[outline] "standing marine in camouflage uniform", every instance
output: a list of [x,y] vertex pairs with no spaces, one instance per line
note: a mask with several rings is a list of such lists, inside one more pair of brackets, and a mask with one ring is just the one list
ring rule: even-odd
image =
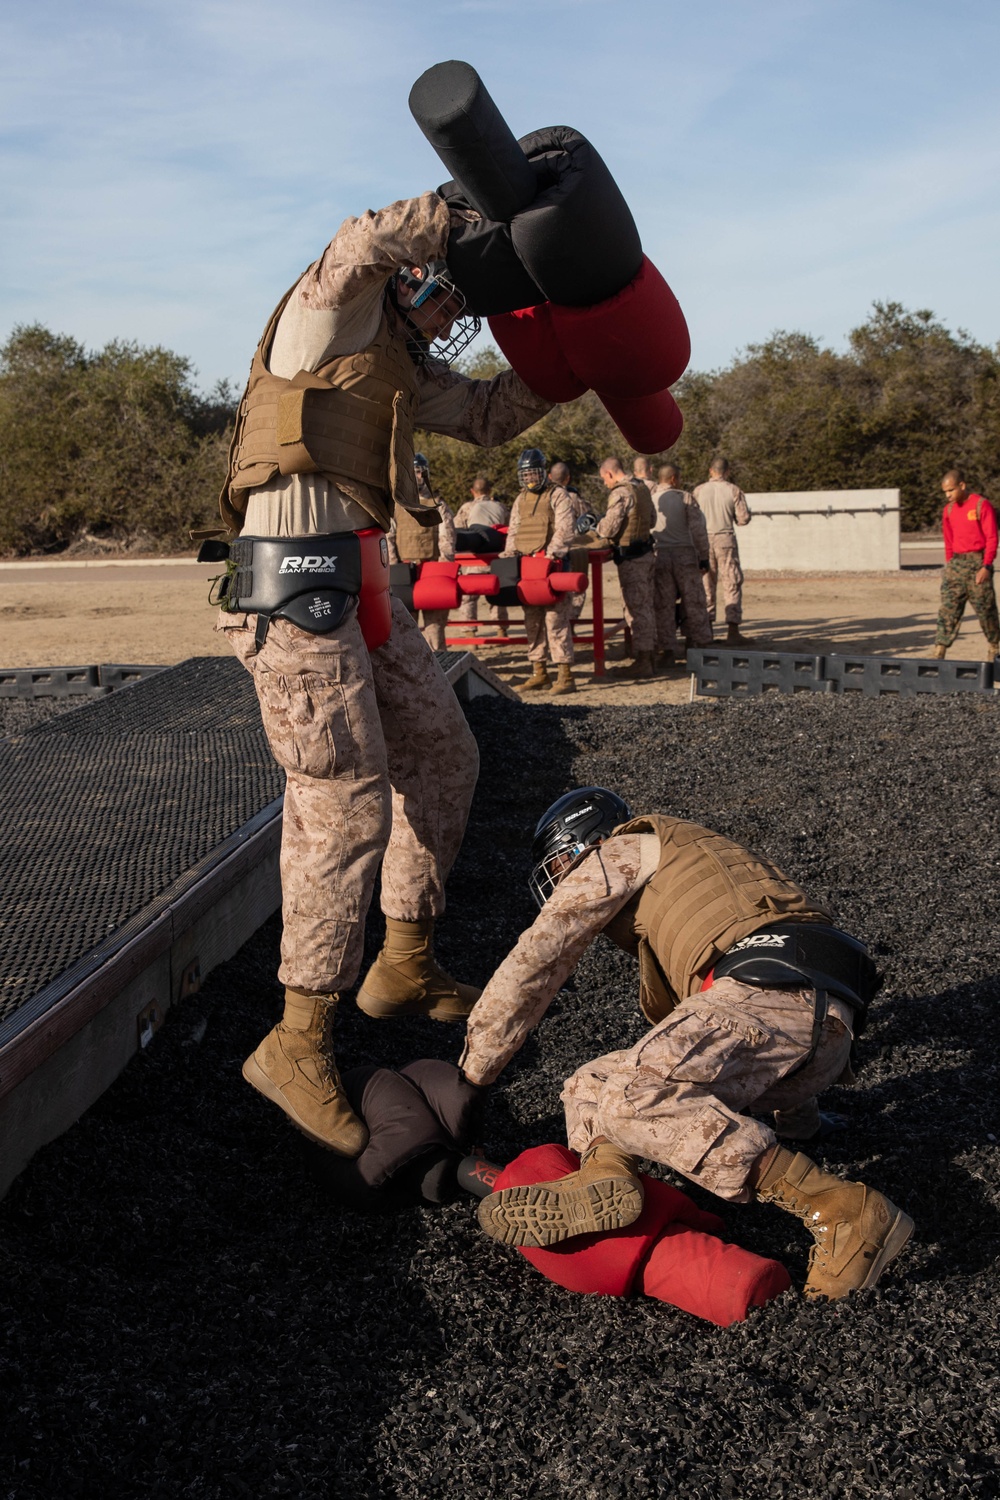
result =
[[[326,634],[303,628],[287,617],[240,609],[241,585],[219,623],[254,680],[271,749],[287,773],[281,855],[284,926],[279,977],[286,988],[284,1017],[246,1062],[243,1075],[309,1136],[344,1156],[363,1150],[367,1133],[342,1094],[330,1031],[338,993],[355,983],[363,953],[365,920],[380,863],[387,939],[358,996],[358,1005],[374,1016],[422,1014],[449,1021],[466,1015],[478,991],[452,980],[433,960],[433,928],[445,905],[444,886],[462,840],[477,775],[478,751],[459,704],[404,605],[393,599],[391,637],[369,652],[354,607]],[[438,508],[421,504],[414,480],[412,433],[416,425],[488,447],[509,440],[551,408],[508,369],[491,380],[470,381],[431,355],[431,341],[447,339],[465,304],[446,276],[444,258],[454,217],[442,197],[429,193],[345,221],[321,256],[283,297],[259,343],[237,417],[221,513],[240,550],[273,554],[273,538],[301,539],[300,549],[335,569],[342,551],[358,548],[357,533],[388,530],[395,513],[437,526]]]
[[631,633],[634,663],[627,673],[643,679],[653,676],[653,654],[656,630],[654,603],[655,556],[651,536],[656,513],[645,482],[627,476],[617,458],[608,456],[602,463],[599,471],[601,480],[609,491],[607,510],[595,529],[599,536],[613,543],[624,607],[625,619]]
[[956,469],[943,476],[941,486],[946,498],[942,521],[946,561],[942,577],[934,659],[943,659],[956,638],[967,602],[972,603],[987,642],[986,660],[994,661],[1000,648],[1000,629],[994,583],[993,568],[998,542],[997,518],[991,502],[985,497],[970,491],[961,470]]
[[[431,491],[429,463],[425,455],[417,453],[414,459],[414,472],[418,497],[423,505],[436,507],[440,519],[437,527],[417,520],[401,506],[395,511],[388,536],[390,563],[417,563],[440,560],[453,561],[455,556],[456,528],[451,510],[442,497]],[[421,633],[433,652],[446,649],[446,627],[449,610],[422,610],[421,615]]]
[[[485,475],[479,474],[472,482],[469,500],[464,502],[455,514],[454,521],[456,530],[482,526],[493,528],[508,527],[510,518],[510,508],[493,496],[492,482]],[[476,633],[480,598],[476,595],[464,595],[456,617],[463,622],[470,622],[469,633]],[[508,616],[505,607],[497,607],[494,617],[502,635],[506,631]],[[461,573],[488,573],[487,564],[462,564]]]
[[[543,554],[551,558],[567,557],[575,537],[575,516],[572,498],[567,491],[547,478],[545,456],[537,449],[525,449],[519,457],[517,471],[520,489],[512,509],[504,556]],[[552,694],[563,694],[575,691],[571,668],[575,656],[572,629],[572,595],[558,595],[556,604],[548,608],[525,606],[523,610],[532,675],[524,685],[526,690],[548,689]],[[555,682],[551,682],[546,669],[548,659],[558,668]]]
[[709,563],[703,582],[710,621],[715,624],[717,587],[721,583],[727,633],[726,644],[735,646],[754,644],[741,634],[739,627],[742,620],[742,589],[744,578],[740,563],[734,527],[749,524],[752,517],[742,490],[728,480],[729,466],[724,458],[716,458],[710,466],[709,481],[695,488],[694,495],[705,517],[710,542]]
[[[579,523],[581,516],[589,514],[587,503],[579,491],[572,483],[572,473],[566,462],[558,461],[553,463],[548,472],[550,482],[565,489],[570,496],[575,522]],[[571,621],[575,624],[582,613],[586,600],[586,591],[571,595]],[[573,566],[573,558],[569,565]]]
[[644,1198],[637,1158],[660,1162],[728,1201],[770,1201],[804,1220],[814,1237],[805,1295],[834,1298],[873,1284],[910,1237],[913,1222],[877,1191],[830,1175],[805,1155],[779,1146],[776,1131],[755,1116],[773,1111],[777,1132],[803,1139],[821,1125],[816,1096],[838,1080],[849,1081],[852,1037],[881,981],[863,945],[833,926],[829,913],[769,861],[694,823],[662,814],[632,818],[621,797],[593,786],[568,793],[547,810],[534,832],[532,888],[541,912],[487,984],[469,1019],[461,1066],[471,1084],[488,1086],[514,1056],[599,932],[638,958],[639,1004],[652,1027],[636,1046],[588,1062],[567,1081],[563,1091],[569,1146],[582,1157],[579,1171],[561,1180],[506,1189],[483,1200],[478,1215],[486,1233],[506,1243],[543,1246],[584,1233],[623,1227],[639,1216]]
[[654,600],[658,667],[670,667],[677,659],[676,601],[681,598],[688,644],[699,647],[712,645],[713,635],[702,584],[702,573],[709,567],[709,540],[704,517],[694,496],[680,488],[680,474],[674,465],[664,465],[659,470],[659,482],[651,494],[656,516],[652,533],[655,550]]

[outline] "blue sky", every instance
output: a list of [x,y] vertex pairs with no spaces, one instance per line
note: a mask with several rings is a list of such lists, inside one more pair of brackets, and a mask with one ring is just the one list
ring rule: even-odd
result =
[[634,213],[647,252],[674,287],[691,325],[694,367],[715,369],[778,328],[805,330],[837,347],[878,298],[925,308],[990,345],[999,339],[1000,139],[1000,6],[993,0],[668,0],[422,0],[421,4],[348,0],[38,0],[4,7],[0,23],[0,340],[18,323],[37,320],[94,348],[115,337],[162,344],[190,358],[205,389],[223,376],[241,384],[266,317],[285,288],[320,251],[343,217],[434,186],[446,175],[407,111],[408,88],[426,66],[453,56],[475,65],[517,135],[557,122],[582,130],[607,160]]

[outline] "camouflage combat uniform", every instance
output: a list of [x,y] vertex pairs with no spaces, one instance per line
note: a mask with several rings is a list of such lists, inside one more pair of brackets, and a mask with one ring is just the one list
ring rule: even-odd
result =
[[[1000,645],[1000,628],[992,570],[997,550],[997,526],[994,508],[986,497],[973,492],[945,505],[942,521],[946,560],[941,582],[940,603],[936,633],[936,644],[947,648],[952,645],[958,633],[966,603],[972,603],[991,652],[995,653]],[[986,579],[980,584],[975,583],[976,575],[983,566],[989,570]]]
[[709,568],[703,576],[703,585],[710,622],[715,622],[717,587],[721,583],[726,625],[738,625],[742,622],[742,587],[744,580],[733,525],[747,525],[752,517],[743,492],[736,485],[722,479],[712,479],[694,489],[694,496],[705,516],[709,538]]
[[994,650],[1000,649],[1000,623],[992,571],[981,585],[975,582],[976,573],[983,567],[984,552],[968,553],[956,553],[946,562],[942,577],[935,640],[937,644],[950,648],[956,639],[967,602],[973,606],[988,645]]
[[[644,555],[633,558],[622,558],[617,564],[626,624],[631,632],[633,654],[652,653],[655,641],[654,585],[655,559],[652,549]],[[639,540],[649,539],[653,521],[652,502],[647,488],[641,480],[625,479],[610,489],[606,513],[599,521],[596,530],[598,535],[614,543],[623,542],[636,530]]]
[[[580,1153],[600,1134],[622,1149],[671,1167],[721,1197],[742,1202],[752,1197],[746,1185],[751,1166],[776,1139],[773,1129],[743,1112],[776,1112],[776,1120],[817,1118],[816,1096],[839,1079],[848,1079],[852,1018],[850,1007],[831,997],[813,1058],[805,1062],[813,1042],[814,1012],[811,991],[760,988],[723,977],[702,990],[703,972],[689,972],[658,1006],[649,1002],[640,950],[641,1002],[648,1019],[663,1015],[634,1047],[602,1056],[576,1070],[562,1089],[569,1146]],[[719,836],[678,819],[637,819],[580,858],[490,980],[470,1016],[461,1066],[473,1083],[491,1083],[517,1051],[600,932],[626,947],[628,926],[641,893],[669,866],[672,840],[707,841],[728,872],[739,877],[742,861],[749,890],[758,874],[788,891],[786,912],[779,914],[764,907],[735,925],[724,896],[702,922],[728,949],[734,938],[778,920],[798,920],[829,921],[828,914],[771,866]],[[663,974],[676,975],[678,956],[653,947]],[[710,946],[705,972],[719,959]]]
[[676,601],[680,596],[684,613],[687,638],[693,646],[712,645],[713,635],[703,588],[700,561],[708,561],[710,553],[705,517],[693,495],[677,488],[658,486],[651,492],[656,515],[652,536],[655,547],[654,595],[657,651],[677,652]]
[[[410,614],[394,600],[392,639],[369,654],[354,613],[331,635],[312,635],[285,621],[273,619],[262,651],[254,649],[254,615],[222,614],[219,625],[254,678],[269,744],[287,773],[281,856],[284,925],[280,980],[296,990],[332,993],[352,985],[360,965],[365,920],[380,860],[382,866],[382,906],[387,916],[407,922],[437,917],[444,910],[444,884],[462,839],[477,775],[478,750],[460,707]],[[359,356],[376,340],[401,349],[402,330],[386,296],[388,281],[398,268],[444,257],[452,220],[447,206],[436,193],[345,221],[323,254],[296,284],[277,322],[267,365],[274,375],[290,379],[333,358]],[[232,528],[257,537],[305,536],[362,529],[377,524],[388,530],[393,504],[386,479],[380,486],[298,471],[223,497],[223,513]],[[414,420],[420,427],[489,447],[508,440],[552,408],[509,370],[489,380],[471,381],[432,358],[412,368],[415,396]]]
[[[573,611],[573,595],[558,595],[558,602],[550,608],[525,606],[523,610],[529,662],[544,662],[548,659],[554,664],[573,664],[575,657],[572,629]],[[550,538],[544,549],[545,557],[562,558],[568,555],[575,537],[573,497],[561,486],[548,485],[548,499],[554,515]],[[518,533],[521,526],[521,512],[526,493],[531,499],[531,492],[522,492],[515,501],[512,509],[504,556],[518,555]]]
[[[433,495],[425,484],[420,484],[417,489],[421,500],[435,505],[440,517],[440,523],[437,529],[436,556],[445,561],[454,561],[456,540],[456,525],[451,509],[440,495]],[[420,615],[421,633],[433,652],[446,649],[446,627],[450,610],[421,610]],[[394,517],[388,536],[388,543],[390,562],[395,563],[411,560],[401,555],[396,534],[396,521]]]

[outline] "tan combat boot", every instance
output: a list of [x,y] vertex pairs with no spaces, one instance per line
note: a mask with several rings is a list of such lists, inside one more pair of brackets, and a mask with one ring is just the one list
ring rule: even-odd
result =
[[432,948],[434,919],[410,922],[386,918],[386,938],[382,949],[366,976],[357,997],[357,1004],[367,1015],[378,1018],[420,1015],[443,1021],[458,1021],[467,1017],[481,992],[478,988],[455,981],[435,961]]
[[349,1107],[334,1059],[331,1031],[338,996],[286,989],[284,1017],[243,1064],[243,1077],[264,1096],[279,1106],[299,1129],[312,1140],[342,1156],[355,1157],[368,1145],[368,1129]]
[[945,659],[948,647],[936,643],[931,654],[931,659],[938,660]]
[[804,1154],[777,1147],[755,1186],[757,1197],[782,1208],[803,1220],[814,1237],[803,1295],[810,1300],[843,1298],[851,1291],[874,1287],[886,1266],[903,1250],[913,1231],[913,1221],[880,1193],[861,1183],[845,1181],[823,1170]]
[[556,679],[549,690],[552,695],[568,694],[576,691],[576,686],[572,675],[571,666],[567,663],[558,663]]
[[755,644],[754,639],[743,636],[737,624],[730,623],[727,629],[727,633],[725,641],[725,646],[751,646]]
[[532,675],[523,686],[523,690],[528,691],[550,688],[550,681],[544,661],[532,663]]
[[643,1204],[643,1187],[638,1175],[638,1159],[599,1137],[582,1156],[579,1170],[559,1180],[508,1188],[484,1198],[477,1210],[480,1227],[490,1237],[508,1245],[543,1247],[587,1233],[606,1232],[627,1226],[640,1216]]
[[633,669],[634,678],[650,678],[654,676],[653,654],[648,651],[640,651],[636,656]]
[[672,669],[676,664],[676,656],[674,650],[662,650],[657,653],[655,659],[654,663],[656,670],[661,671]]

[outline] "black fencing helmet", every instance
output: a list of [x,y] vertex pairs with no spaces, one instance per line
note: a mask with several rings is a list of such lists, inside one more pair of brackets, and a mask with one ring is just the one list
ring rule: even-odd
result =
[[549,807],[538,822],[534,833],[531,853],[532,865],[529,886],[540,909],[550,897],[558,881],[585,850],[607,838],[614,828],[630,819],[630,809],[621,797],[606,788],[586,787],[566,793]]
[[417,452],[414,456],[414,462],[413,466],[418,485],[422,483],[429,487],[430,481],[430,474],[429,461],[424,454]]
[[517,464],[518,481],[522,488],[531,489],[540,489],[545,486],[547,475],[547,461],[542,451],[536,448],[527,448],[520,454]]
[[[397,307],[408,326],[407,348],[414,361],[421,365],[430,355],[449,366],[467,348],[480,332],[482,320],[469,309],[464,293],[457,286],[444,260],[435,260],[423,265],[419,278],[405,266],[396,273],[394,298]],[[408,309],[440,307],[450,303],[454,309],[450,331],[447,337],[430,340],[407,316]],[[401,301],[398,295],[400,288],[407,294]]]

